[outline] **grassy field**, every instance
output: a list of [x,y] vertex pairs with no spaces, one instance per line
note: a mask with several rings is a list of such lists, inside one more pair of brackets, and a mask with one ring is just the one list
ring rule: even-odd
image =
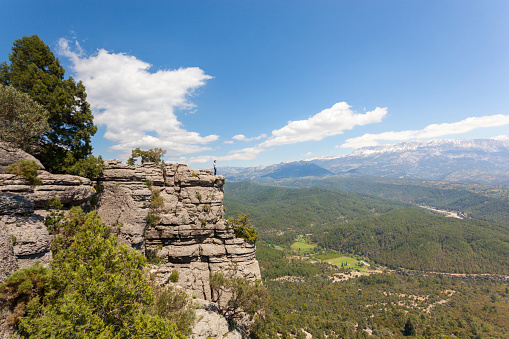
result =
[[316,247],[315,245],[306,243],[302,241],[297,241],[291,245],[291,247],[294,251],[295,250],[303,252],[312,252]]
[[[359,271],[362,272],[367,270],[367,267],[365,266],[356,259],[350,257],[344,256],[338,256],[332,257],[329,255],[324,258],[320,258],[322,259],[333,265],[338,266],[336,267],[341,268],[343,267],[349,269],[354,269]],[[319,258],[322,256],[316,256]]]

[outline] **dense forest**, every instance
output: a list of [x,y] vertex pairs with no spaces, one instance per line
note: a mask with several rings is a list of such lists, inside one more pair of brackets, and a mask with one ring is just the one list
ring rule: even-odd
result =
[[323,178],[304,178],[280,180],[275,183],[282,186],[303,188],[318,187],[335,191],[351,192],[371,195],[413,204],[430,206],[440,209],[462,212],[467,218],[475,219],[498,223],[509,226],[509,188],[502,186],[489,186],[474,184],[464,184],[428,181],[370,177],[357,175],[349,175]]
[[257,323],[255,335],[259,338],[275,338],[278,332],[285,338],[293,337],[306,338],[303,330],[312,334],[314,338],[336,338],[401,337],[409,335],[430,338],[444,337],[475,338],[506,338],[509,333],[509,285],[505,282],[483,278],[471,279],[428,274],[424,275],[411,275],[407,273],[397,272],[366,275],[359,278],[335,283],[331,278],[338,270],[333,266],[304,259],[296,259],[294,253],[258,243],[257,256],[260,263],[264,284],[268,289],[273,301],[270,313],[263,323]]
[[247,183],[229,183],[226,188],[225,201],[228,213],[250,213],[253,224],[260,234],[260,239],[281,246],[290,246],[298,235],[304,235],[324,249],[364,255],[377,263],[393,268],[401,267],[418,270],[457,273],[480,273],[509,274],[509,232],[506,226],[479,220],[470,219],[464,220],[435,215],[422,209],[398,202],[359,194],[330,191],[318,188],[296,189],[263,186]]

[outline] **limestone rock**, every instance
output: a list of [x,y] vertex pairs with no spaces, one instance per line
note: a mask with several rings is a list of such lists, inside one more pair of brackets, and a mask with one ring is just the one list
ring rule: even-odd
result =
[[4,223],[9,235],[15,239],[15,243],[13,247],[13,251],[17,259],[18,268],[24,268],[33,265],[36,261],[40,261],[44,264],[48,264],[52,257],[50,249],[51,237],[44,223],[44,217],[41,215],[33,214],[27,217],[19,216],[4,216],[0,219]]
[[6,142],[0,141],[0,173],[4,173],[6,168],[11,164],[16,163],[20,160],[31,160],[35,161],[38,165],[40,169],[44,169],[44,166],[36,158],[20,149],[14,147],[10,144]]
[[2,222],[0,222],[0,284],[11,274],[16,270],[16,258],[14,254],[13,247],[13,240]]
[[25,196],[18,194],[7,192],[2,192],[0,195],[0,215],[12,215],[17,214],[22,215],[26,215],[30,214],[34,212],[34,204],[32,200]]
[[217,312],[217,307],[214,303],[204,300],[198,300],[198,302],[201,306],[196,311],[196,317],[197,321],[189,338],[194,339],[220,338],[231,339],[242,339],[243,337],[242,333],[236,330],[230,331],[226,319]]
[[[224,176],[214,176],[210,170],[196,170],[181,164],[168,164],[158,165],[151,163],[135,166],[126,165],[117,160],[106,161],[100,185],[104,187],[99,199],[99,213],[105,222],[118,230],[120,239],[132,247],[150,252],[163,259],[164,264],[153,273],[161,285],[168,284],[171,273],[175,270],[180,274],[176,284],[186,289],[198,298],[210,300],[211,296],[209,281],[210,274],[219,270],[225,270],[234,264],[238,269],[238,274],[252,280],[260,279],[260,271],[255,256],[255,246],[235,237],[233,230],[227,227],[224,222],[223,190]],[[151,210],[152,191],[158,192],[163,201],[162,206],[156,210]],[[156,225],[146,227],[149,213],[156,213],[159,221]]]

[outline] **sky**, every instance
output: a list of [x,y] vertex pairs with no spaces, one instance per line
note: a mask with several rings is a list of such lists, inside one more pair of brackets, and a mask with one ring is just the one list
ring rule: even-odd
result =
[[385,1],[301,0],[161,1],[50,1],[0,0],[0,61],[7,61],[14,41],[24,36],[37,35],[49,46],[66,70],[66,76],[83,81],[98,129],[92,140],[95,154],[107,159],[128,159],[133,148],[149,149],[158,147],[166,150],[165,160],[210,169],[214,160],[221,166],[255,166],[320,157],[348,154],[361,147],[419,140],[442,139],[509,138],[509,1],[389,0]]

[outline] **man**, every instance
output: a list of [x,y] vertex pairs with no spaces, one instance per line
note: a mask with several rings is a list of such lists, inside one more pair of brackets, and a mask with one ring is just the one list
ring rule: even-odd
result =
[[216,175],[217,174],[216,161],[215,159],[214,161],[213,167],[214,169],[214,175]]

